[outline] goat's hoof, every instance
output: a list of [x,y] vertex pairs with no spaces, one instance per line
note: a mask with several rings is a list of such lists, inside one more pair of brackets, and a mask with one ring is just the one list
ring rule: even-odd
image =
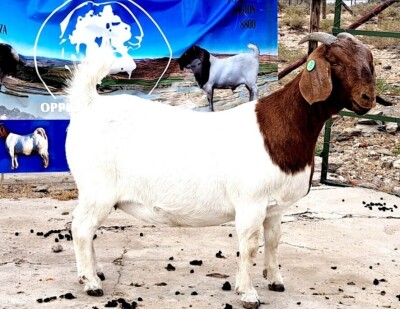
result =
[[102,272],[97,272],[97,276],[99,277],[101,281],[104,281],[106,279],[104,273]]
[[279,284],[273,283],[268,285],[269,290],[277,292],[284,292],[285,290],[285,288],[283,284],[277,283]]
[[104,295],[104,293],[102,289],[98,289],[94,290],[88,290],[86,291],[89,296],[99,297]]
[[243,295],[241,299],[242,306],[247,309],[255,309],[259,308],[260,302],[259,298],[257,294],[258,293],[248,293]]
[[255,309],[259,308],[260,302],[261,301],[254,302],[250,302],[242,301],[242,304],[244,308],[249,309]]

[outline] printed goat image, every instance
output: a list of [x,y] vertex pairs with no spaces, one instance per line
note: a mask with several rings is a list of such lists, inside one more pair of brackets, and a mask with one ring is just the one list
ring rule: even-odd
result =
[[221,59],[214,56],[204,49],[195,45],[188,49],[178,60],[179,65],[181,70],[187,68],[191,70],[200,88],[206,92],[208,102],[210,107],[210,111],[214,111],[213,100],[214,89],[230,89],[234,90],[240,85],[244,84],[249,92],[249,102],[258,99],[258,89],[256,84],[259,68],[259,56],[260,52],[258,47],[253,44],[248,44],[248,48],[253,52],[246,53],[242,53],[229,57]]
[[19,135],[11,132],[7,130],[4,124],[0,123],[0,138],[4,140],[6,149],[11,159],[11,169],[18,169],[18,162],[17,158],[20,153],[27,156],[38,153],[42,159],[44,168],[47,168],[49,165],[48,140],[46,133],[44,129],[40,127],[35,129],[32,133],[25,135]]

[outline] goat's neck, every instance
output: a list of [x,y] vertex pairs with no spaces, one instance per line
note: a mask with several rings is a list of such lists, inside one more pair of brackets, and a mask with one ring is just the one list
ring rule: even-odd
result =
[[279,90],[267,97],[260,99],[256,108],[257,118],[261,132],[263,136],[266,149],[270,155],[272,160],[276,164],[284,171],[288,173],[294,174],[303,170],[308,165],[313,166],[313,162],[315,146],[318,136],[326,120],[330,118],[333,114],[339,111],[330,101],[321,102],[311,105],[302,97],[299,87],[300,74],[299,76],[286,85],[283,89]]

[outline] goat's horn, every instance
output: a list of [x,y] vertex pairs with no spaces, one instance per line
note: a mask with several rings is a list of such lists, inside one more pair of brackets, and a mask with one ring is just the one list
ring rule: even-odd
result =
[[341,39],[339,38],[350,38],[354,40],[355,38],[353,35],[347,32],[342,32],[338,34],[337,37],[337,38]]
[[308,34],[300,40],[299,44],[301,44],[308,41],[316,41],[321,42],[327,45],[329,45],[336,40],[336,37],[333,35],[327,33],[321,32],[313,32]]

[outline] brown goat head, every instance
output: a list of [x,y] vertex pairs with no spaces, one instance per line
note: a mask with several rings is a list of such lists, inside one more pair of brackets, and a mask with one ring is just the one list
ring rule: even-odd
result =
[[302,95],[308,103],[312,104],[318,102],[326,100],[331,96],[336,101],[340,102],[348,109],[353,111],[358,114],[364,114],[375,106],[375,74],[372,53],[363,43],[348,33],[344,33],[340,34],[336,37],[325,33],[311,33],[302,40],[301,43],[310,40],[322,41],[324,44],[319,47],[308,57],[306,69],[303,71],[300,82],[300,90]]
[[2,123],[0,123],[0,138],[5,139],[6,139],[9,134],[8,130],[6,129]]

